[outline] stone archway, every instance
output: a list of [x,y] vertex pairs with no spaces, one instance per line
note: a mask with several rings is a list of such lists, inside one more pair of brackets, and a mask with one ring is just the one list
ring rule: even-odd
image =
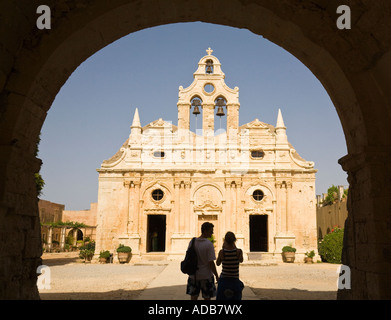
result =
[[[322,83],[334,103],[346,137],[348,155],[340,160],[343,169],[348,172],[350,191],[348,202],[349,216],[346,223],[343,263],[351,267],[352,289],[339,292],[339,298],[371,299],[376,298],[391,298],[391,227],[390,189],[391,173],[391,90],[391,36],[388,31],[391,27],[391,5],[388,0],[368,1],[339,1],[257,0],[242,2],[235,0],[219,0],[212,3],[193,0],[141,1],[118,0],[114,3],[101,0],[93,1],[46,1],[52,12],[52,30],[40,30],[36,28],[36,4],[28,0],[13,1],[5,0],[0,4],[0,10],[5,16],[1,21],[4,32],[0,34],[0,214],[1,256],[5,263],[0,275],[0,298],[29,299],[39,297],[36,285],[36,269],[40,264],[41,246],[38,210],[33,174],[39,171],[41,163],[35,156],[36,142],[47,112],[57,93],[73,71],[87,58],[105,46],[125,35],[145,28],[169,23],[199,21],[245,28],[270,40],[290,52],[305,64]],[[348,4],[352,12],[352,30],[339,30],[336,26],[336,7],[341,4]],[[16,237],[21,239],[16,249],[12,244]]]

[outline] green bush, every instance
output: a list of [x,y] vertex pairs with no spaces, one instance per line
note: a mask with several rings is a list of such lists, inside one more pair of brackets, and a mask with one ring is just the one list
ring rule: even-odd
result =
[[318,250],[322,260],[326,262],[340,264],[341,262],[342,251],[343,243],[344,229],[336,228],[333,231],[325,236],[324,239],[319,242]]
[[93,257],[95,250],[95,242],[93,241],[91,241],[86,243],[81,247],[80,248],[80,255],[79,253],[80,258],[84,259],[89,260]]
[[296,252],[296,248],[294,248],[291,246],[285,246],[282,248],[282,252]]
[[305,254],[306,257],[312,258],[316,255],[315,254],[314,250],[307,252]]
[[106,259],[110,258],[110,252],[108,251],[101,251],[99,257],[102,258],[106,258]]
[[129,246],[125,246],[122,244],[121,243],[117,249],[117,252],[131,252],[132,250]]

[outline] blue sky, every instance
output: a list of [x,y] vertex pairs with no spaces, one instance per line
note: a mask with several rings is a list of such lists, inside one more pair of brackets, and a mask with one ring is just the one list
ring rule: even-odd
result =
[[63,204],[67,210],[80,210],[89,208],[91,202],[97,202],[98,184],[98,174],[96,170],[102,162],[115,154],[129,135],[134,112],[138,107],[142,127],[160,117],[177,125],[177,104],[179,86],[187,87],[192,83],[198,62],[205,54],[208,47],[214,49],[213,53],[221,62],[226,84],[232,88],[239,86],[240,115],[239,125],[257,119],[275,126],[279,107],[282,113],[287,130],[288,140],[305,160],[314,162],[317,170],[316,194],[324,193],[331,184],[347,186],[346,174],[336,161],[348,153],[341,125],[335,109],[327,93],[317,78],[295,57],[277,45],[247,30],[197,22],[174,24],[147,29],[126,36],[97,52],[78,67],[59,92],[49,112],[42,129],[39,157],[43,160],[41,172],[46,184],[41,199]]

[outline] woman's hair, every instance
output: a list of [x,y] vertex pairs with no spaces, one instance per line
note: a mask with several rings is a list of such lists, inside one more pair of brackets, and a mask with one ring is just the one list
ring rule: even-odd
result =
[[233,245],[236,240],[236,237],[234,233],[229,231],[225,234],[225,238],[224,238],[227,243],[231,245],[232,243]]

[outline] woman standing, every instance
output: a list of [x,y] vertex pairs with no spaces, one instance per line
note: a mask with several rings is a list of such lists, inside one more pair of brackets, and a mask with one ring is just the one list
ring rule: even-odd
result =
[[222,262],[222,271],[218,282],[218,286],[216,300],[241,300],[242,296],[242,291],[244,287],[243,283],[239,278],[239,265],[243,260],[243,254],[242,250],[237,248],[235,244],[236,240],[235,233],[228,231],[225,236],[223,246],[218,255],[216,263],[218,267]]

